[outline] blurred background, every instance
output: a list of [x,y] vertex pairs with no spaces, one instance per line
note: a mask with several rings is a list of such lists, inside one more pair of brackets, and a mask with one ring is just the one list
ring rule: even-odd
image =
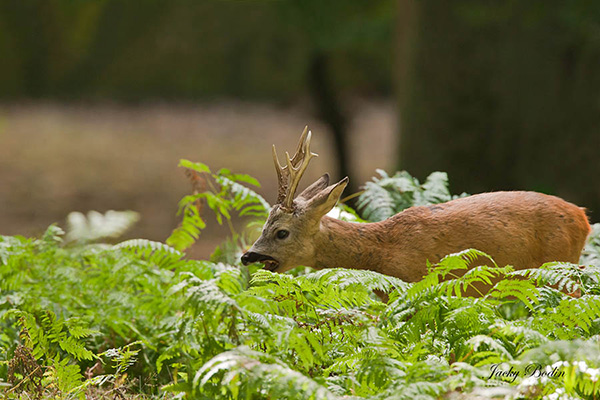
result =
[[[258,191],[270,202],[275,202],[276,182],[270,147],[292,151],[304,126],[309,125],[314,135],[312,148],[318,153],[302,183],[306,185],[328,170],[336,180],[348,174],[354,192],[380,168],[390,171],[405,169],[420,179],[437,170],[448,172],[453,193],[525,188],[558,195],[587,208],[592,221],[600,221],[600,1],[562,1],[398,0],[244,0],[144,0],[0,0],[0,234],[37,234],[53,222],[63,223],[69,211],[132,209],[141,213],[141,221],[131,235],[163,241],[177,224],[177,201],[191,190],[177,160],[184,158],[253,175],[264,185]],[[205,257],[226,232],[208,216],[209,228],[194,253]]]

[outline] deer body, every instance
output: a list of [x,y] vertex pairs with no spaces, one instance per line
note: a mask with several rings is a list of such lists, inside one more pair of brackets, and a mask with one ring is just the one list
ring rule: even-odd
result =
[[517,191],[484,193],[439,204],[409,208],[384,221],[372,223],[349,223],[325,216],[337,203],[348,181],[347,177],[335,184],[329,186],[329,176],[325,174],[294,199],[294,193],[310,158],[316,156],[309,151],[310,134],[305,128],[294,158],[286,154],[286,166],[281,166],[273,151],[279,182],[278,204],[273,207],[260,237],[242,258],[242,263],[263,262],[266,269],[282,273],[301,264],[319,269],[339,267],[370,270],[396,277],[408,282],[414,282],[423,278],[427,271],[426,262],[437,263],[443,256],[470,248],[478,249],[490,255],[499,266],[511,265],[518,269],[535,268],[550,260],[577,263],[591,228],[584,210],[557,197],[538,193]]
[[555,261],[578,262],[583,247],[590,230],[586,215],[582,209],[556,197],[532,192],[494,192],[476,195],[430,206],[412,207],[384,221],[364,224],[346,222],[327,217],[322,218],[319,232],[314,239],[315,243],[314,262],[306,264],[317,269],[332,267],[366,269],[397,277],[408,282],[418,281],[427,273],[426,262],[436,263],[446,255],[474,247],[488,254],[501,266],[512,264],[516,269],[535,268],[546,262]]

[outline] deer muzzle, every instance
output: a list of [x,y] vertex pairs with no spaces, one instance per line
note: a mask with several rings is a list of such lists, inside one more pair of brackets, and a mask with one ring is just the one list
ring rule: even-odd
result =
[[242,255],[241,260],[244,265],[248,265],[254,263],[264,263],[265,267],[263,268],[273,272],[279,267],[279,262],[275,259],[273,257],[254,252],[249,251]]

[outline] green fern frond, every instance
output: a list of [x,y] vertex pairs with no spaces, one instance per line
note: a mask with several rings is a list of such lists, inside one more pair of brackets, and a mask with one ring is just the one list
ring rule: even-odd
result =
[[600,223],[591,224],[592,230],[589,236],[586,244],[582,252],[580,263],[583,265],[593,265],[600,268]]
[[392,298],[396,301],[403,301],[403,298],[406,297],[406,299],[413,300],[420,297],[428,297],[433,294],[438,292],[434,288],[439,287],[440,281],[440,274],[434,272],[430,272],[424,278],[419,281],[412,284],[407,291],[405,296],[399,296],[398,300],[396,300],[396,295]]
[[61,349],[78,360],[91,360],[95,358],[94,353],[84,347],[86,346],[73,336],[65,336],[57,340],[58,344]]
[[526,322],[520,321],[497,321],[489,327],[492,332],[505,338],[515,345],[515,351],[518,355],[529,349],[534,348],[548,342],[549,340],[543,333],[526,325]]
[[367,182],[365,186],[365,190],[359,197],[357,205],[362,211],[364,218],[369,221],[381,221],[395,215],[394,200],[387,190],[379,185],[375,182]]
[[[406,364],[387,355],[382,353],[370,350],[365,350],[360,353],[360,357],[356,365],[356,378],[363,388],[363,394],[376,394],[370,391],[374,388],[385,389],[390,383],[403,378],[406,374],[407,368]],[[364,390],[368,388],[371,390]]]
[[486,298],[505,299],[513,297],[521,301],[530,309],[534,309],[534,304],[538,302],[538,289],[530,281],[518,280],[504,279],[495,284],[493,288],[487,293]]
[[79,212],[72,212],[67,217],[67,226],[66,241],[71,242],[77,241],[85,243],[107,238],[116,238],[122,236],[122,234],[133,226],[139,219],[139,214],[132,211],[117,211],[109,210],[104,214],[94,211],[88,212],[87,216]]
[[[201,210],[204,205],[213,211],[218,224],[228,221],[232,236],[236,238],[232,243],[236,242],[241,236],[236,233],[231,222],[232,212],[236,212],[240,217],[250,217],[256,219],[264,220],[268,214],[270,207],[261,195],[240,183],[261,186],[257,180],[245,174],[234,174],[230,170],[223,168],[216,173],[212,173],[206,164],[192,162],[187,160],[181,160],[179,165],[192,170],[196,172],[195,182],[201,181],[201,185],[195,186],[195,194],[186,196],[179,203],[178,215],[183,215],[183,219],[179,227],[173,230],[166,242],[178,250],[183,251],[195,243],[206,224],[201,215]],[[221,260],[227,259],[231,254],[223,254],[222,250],[215,258]],[[228,247],[220,249],[229,251]]]
[[426,205],[447,202],[453,198],[448,189],[448,175],[444,172],[436,172],[431,173],[426,179],[426,180],[422,186],[422,190],[415,191],[415,205]]
[[585,295],[580,298],[572,298],[568,296],[563,297],[559,305],[554,312],[552,312],[548,315],[556,324],[563,324],[570,327],[578,327],[587,332],[594,321],[600,318],[600,296],[596,295]]
[[181,167],[187,168],[195,171],[199,173],[206,173],[210,174],[211,172],[210,168],[205,164],[200,162],[194,162],[184,159],[180,159],[178,166]]
[[487,332],[490,325],[494,322],[497,317],[495,310],[489,303],[481,301],[481,298],[455,298],[449,300],[447,310],[445,311],[442,324],[448,335],[448,341],[453,342],[460,340],[470,333],[475,334],[482,332]]
[[53,224],[48,227],[44,233],[41,238],[41,242],[51,245],[57,245],[63,242],[63,238],[65,231],[58,226]]
[[265,199],[254,191],[238,183],[236,179],[244,182],[253,184],[256,186],[260,186],[257,180],[246,175],[234,174],[229,175],[216,175],[216,181],[227,194],[232,197],[233,209],[238,211],[240,216],[253,216],[262,218],[266,218],[271,207]]
[[390,292],[397,289],[404,293],[410,285],[398,278],[367,270],[354,270],[339,268],[334,268],[330,269],[325,269],[308,274],[302,278],[322,285],[337,285],[341,290],[345,290],[351,287],[361,287],[370,291],[375,290],[380,290],[386,292]]
[[[493,259],[486,253],[476,249],[466,249],[459,252],[447,255],[441,259],[439,263],[435,264],[435,271],[443,278],[452,271],[467,270],[475,263],[480,263],[480,265],[489,265],[492,267],[497,267],[497,266]],[[481,273],[489,272],[489,270],[480,269]],[[482,279],[485,279],[482,274]]]
[[205,228],[206,224],[202,218],[198,209],[195,203],[199,197],[196,195],[191,195],[183,198],[180,202],[178,215],[182,213],[183,217],[181,224],[172,231],[171,235],[167,238],[166,243],[171,246],[180,251],[182,251],[190,247],[199,237],[201,230]]
[[[440,262],[434,265],[428,264],[429,273],[420,281],[413,284],[407,292],[407,298],[412,299],[425,296],[428,297],[444,294],[448,297],[454,295],[461,298],[463,292],[477,283],[489,285],[492,283],[492,278],[504,275],[513,270],[510,266],[499,268],[491,257],[484,252],[474,249],[467,249],[460,252],[445,256]],[[472,268],[472,263],[483,264]]]
[[540,346],[527,351],[519,358],[524,364],[533,363],[544,365],[551,365],[558,361],[570,361],[568,362],[586,361],[592,365],[596,366],[600,366],[600,351],[596,338],[586,340],[584,339],[576,338],[572,340],[557,340],[549,341]]
[[246,270],[228,266],[224,264],[216,264],[219,271],[216,275],[218,279],[218,287],[226,293],[233,296],[241,293],[249,286],[249,277]]
[[252,285],[259,285],[267,283],[272,282],[276,283],[278,285],[288,285],[295,280],[292,275],[274,273],[264,269],[260,269],[255,272],[252,276],[250,283]]
[[338,398],[326,388],[309,378],[290,368],[284,363],[274,357],[251,350],[246,347],[240,347],[222,353],[212,359],[199,369],[193,379],[194,391],[201,395],[210,395],[217,386],[226,391],[233,398],[243,398],[250,397],[255,393],[260,392],[271,398],[300,398],[309,400],[330,399]]
[[168,245],[163,243],[144,239],[131,239],[112,246],[113,249],[119,249],[128,251],[140,258],[146,260],[160,268],[168,268],[173,269],[180,265],[185,254]]
[[241,261],[241,257],[245,249],[248,249],[249,245],[248,244],[250,235],[249,230],[240,234],[234,233],[228,237],[220,244],[216,247],[210,256],[210,261],[214,263],[222,263],[232,265],[240,265]]
[[420,381],[422,382],[409,383],[406,387],[402,389],[401,394],[395,399],[404,399],[408,400],[415,399],[436,399],[438,398],[448,391],[449,384],[445,382],[434,382]]
[[173,294],[180,291],[184,291],[188,304],[193,308],[195,313],[209,312],[215,315],[219,315],[226,310],[232,310],[243,311],[234,298],[234,296],[242,291],[248,283],[246,275],[236,268],[220,264],[213,265],[216,271],[215,278],[206,280],[200,279],[193,274],[189,273],[182,273],[181,276],[185,278],[181,282],[170,289],[169,293]]
[[60,359],[58,356],[49,362],[49,367],[46,371],[45,378],[54,385],[55,385],[60,392],[64,393],[68,393],[81,386],[83,377],[81,373],[79,365],[70,364],[68,359]]
[[429,205],[448,201],[453,198],[448,191],[448,181],[447,174],[442,172],[432,172],[422,186],[417,179],[404,171],[398,172],[391,178],[385,171],[377,169],[380,178],[374,176],[372,181],[366,183],[364,191],[359,197],[357,204],[365,218],[370,221],[379,221],[388,218],[405,209],[412,206]]
[[562,262],[551,262],[544,264],[538,268],[514,271],[508,276],[524,276],[535,282],[538,286],[547,285],[556,285],[558,290],[564,290],[569,293],[573,293],[579,289],[582,278],[583,271],[580,270],[578,265]]
[[141,349],[134,349],[135,346],[141,345],[142,341],[135,341],[125,346],[118,348],[113,348],[109,349],[98,355],[100,357],[108,357],[112,361],[115,372],[115,376],[120,376],[124,374],[128,368],[134,364],[137,360],[137,356]]
[[450,391],[454,384],[448,377],[449,366],[441,360],[437,359],[421,361],[405,367],[406,373],[391,381],[389,386],[384,390],[377,390],[376,394],[368,398],[382,400],[389,399],[400,400],[423,399],[437,399],[442,398]]
[[466,341],[466,345],[470,347],[474,352],[474,354],[478,353],[484,350],[487,350],[497,354],[499,358],[498,360],[494,360],[494,362],[499,362],[511,360],[513,358],[511,354],[505,347],[503,343],[498,340],[486,335],[477,335],[472,337]]

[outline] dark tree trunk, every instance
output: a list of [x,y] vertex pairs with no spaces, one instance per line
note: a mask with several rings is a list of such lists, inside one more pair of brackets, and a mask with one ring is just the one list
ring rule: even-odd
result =
[[[355,193],[357,190],[355,179],[352,179],[349,157],[347,125],[347,119],[344,114],[338,98],[334,89],[328,66],[328,58],[326,54],[316,50],[311,60],[309,67],[309,89],[320,119],[327,124],[332,133],[339,175],[342,177],[347,176],[351,179],[345,193]],[[349,206],[354,206],[351,201]]]
[[448,171],[453,192],[476,192],[507,189],[525,189],[557,194],[590,209],[592,219],[600,221],[600,156],[600,43],[595,39],[600,22],[600,6],[596,4],[523,2],[514,1],[483,3],[474,1],[436,2],[429,0],[400,0],[400,15],[405,10],[412,16],[410,26],[399,31],[399,75],[401,136],[400,145],[400,167],[422,178],[434,170]]

